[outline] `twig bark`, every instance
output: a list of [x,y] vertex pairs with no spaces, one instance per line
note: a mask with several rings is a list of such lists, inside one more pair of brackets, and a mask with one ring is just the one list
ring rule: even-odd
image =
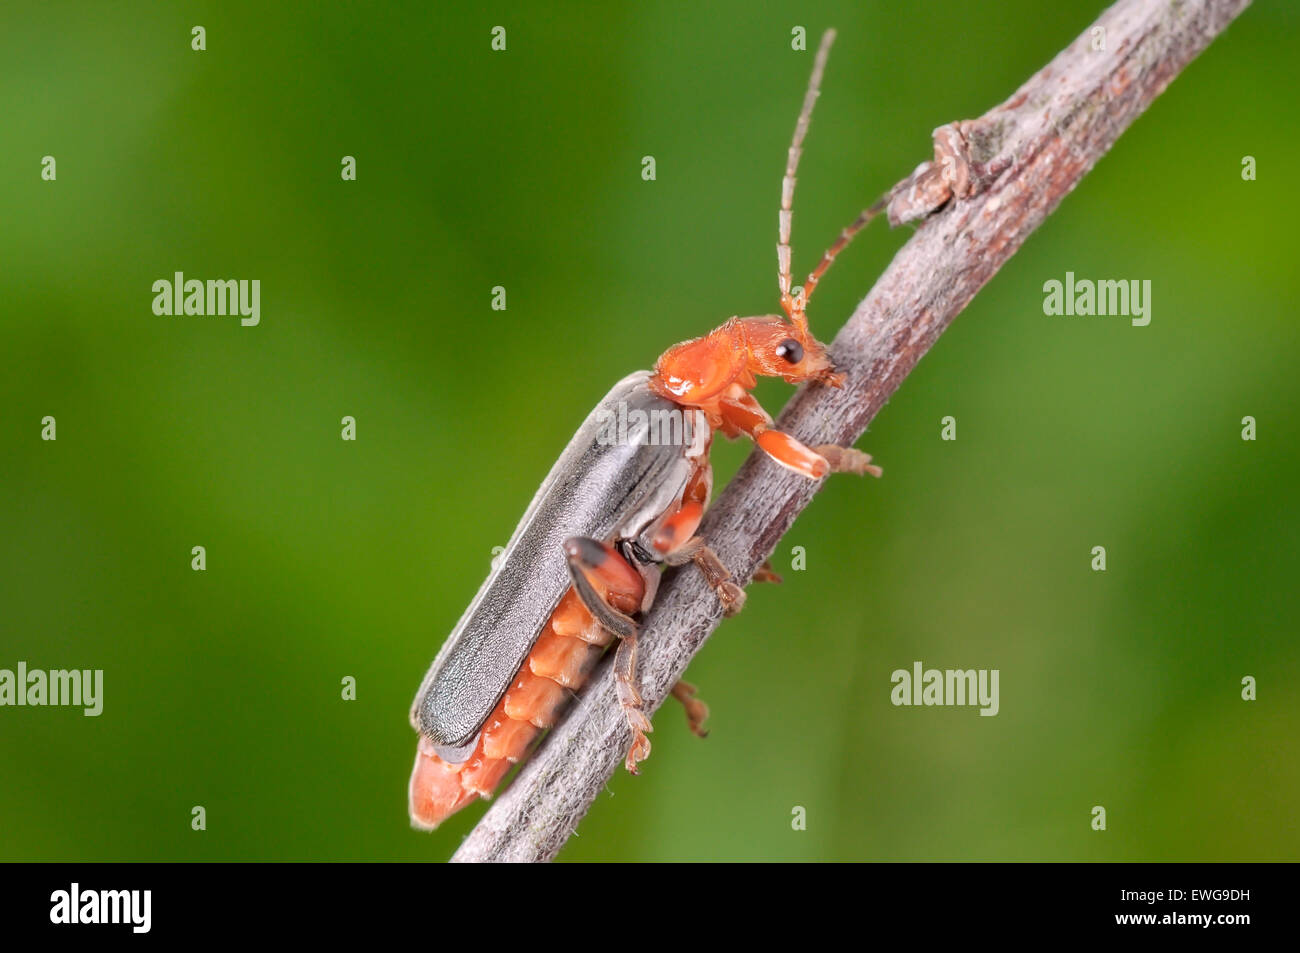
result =
[[[890,222],[920,221],[920,225],[832,343],[833,359],[847,379],[841,391],[814,385],[794,395],[777,425],[808,444],[852,444],[945,328],[1156,96],[1249,4],[1249,0],[1121,0],[1009,99],[978,119],[946,125],[935,131],[935,157],[889,193]],[[603,666],[576,705],[462,844],[454,861],[540,861],[554,858],[621,762],[632,738],[617,701],[611,667]],[[701,532],[740,582],[747,582],[820,487],[773,464],[756,451],[709,511]],[[639,676],[648,711],[658,707],[722,618],[719,603],[696,571],[678,571],[665,580],[640,640]]]

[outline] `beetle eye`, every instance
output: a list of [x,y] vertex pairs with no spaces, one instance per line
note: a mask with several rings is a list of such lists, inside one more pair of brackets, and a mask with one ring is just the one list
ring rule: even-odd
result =
[[782,358],[792,364],[797,364],[803,359],[804,353],[802,345],[797,341],[791,338],[787,338],[778,345],[775,351],[776,355]]

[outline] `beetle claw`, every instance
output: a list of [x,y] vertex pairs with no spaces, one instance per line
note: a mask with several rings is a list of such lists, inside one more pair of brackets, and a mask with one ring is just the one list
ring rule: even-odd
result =
[[634,775],[638,775],[639,771],[637,767],[638,763],[647,759],[651,750],[651,745],[644,733],[637,732],[632,745],[625,760],[625,767],[628,772]]
[[723,606],[724,614],[728,616],[733,616],[740,612],[743,608],[747,598],[745,591],[735,583],[728,580],[720,583],[716,589]]

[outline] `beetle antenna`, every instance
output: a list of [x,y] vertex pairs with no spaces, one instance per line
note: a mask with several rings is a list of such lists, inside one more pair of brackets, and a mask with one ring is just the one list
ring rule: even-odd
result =
[[782,305],[788,315],[793,319],[794,313],[801,310],[790,294],[791,286],[791,243],[792,207],[797,168],[814,106],[819,93],[822,78],[830,49],[836,34],[832,28],[823,33],[815,59],[812,73],[788,152],[787,162],[782,184],[781,205],[779,215],[778,268],[778,281]]
[[806,317],[804,311],[807,303],[821,278],[829,268],[837,256],[867,224],[886,207],[888,195],[883,197],[862,212],[850,225],[843,229],[838,239],[827,249],[818,265],[801,288],[797,289],[792,299],[795,310],[791,315],[791,321],[806,327]]

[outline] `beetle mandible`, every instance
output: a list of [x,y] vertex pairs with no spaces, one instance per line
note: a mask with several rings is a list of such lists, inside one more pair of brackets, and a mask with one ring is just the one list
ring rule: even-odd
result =
[[[883,200],[863,211],[840,235],[802,286],[792,291],[790,238],[795,174],[834,33],[828,29],[822,38],[787,158],[779,212],[778,279],[783,316],[734,317],[704,336],[672,346],[650,372],[635,372],[615,385],[579,429],[537,492],[504,552],[430,667],[410,712],[419,740],[408,793],[412,825],[429,830],[477,797],[490,797],[512,764],[524,758],[541,732],[552,726],[609,645],[617,641],[614,666],[618,697],[634,736],[624,764],[632,774],[650,752],[649,725],[636,681],[637,617],[649,609],[657,590],[661,566],[696,565],[730,615],[740,610],[746,594],[697,532],[711,493],[709,450],[715,430],[732,439],[745,434],[774,461],[813,480],[838,472],[881,474],[868,454],[831,444],[811,448],[773,427],[773,420],[750,393],[761,375],[841,387],[825,347],[809,330],[805,306],[834,258],[883,207]],[[702,736],[708,709],[683,680],[671,693],[683,703],[691,730]],[[760,577],[777,579],[766,566]]]

